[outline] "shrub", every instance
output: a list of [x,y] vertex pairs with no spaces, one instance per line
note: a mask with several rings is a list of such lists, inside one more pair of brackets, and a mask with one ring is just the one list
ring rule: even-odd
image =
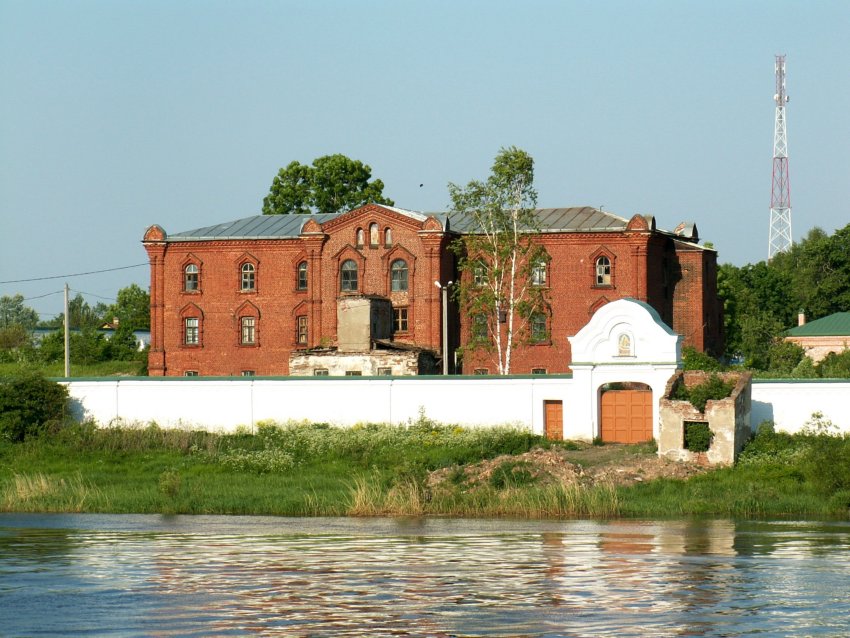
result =
[[489,481],[492,486],[497,489],[527,485],[534,483],[536,479],[527,462],[507,461],[501,464],[494,469],[490,477]]
[[694,452],[707,452],[711,445],[714,434],[710,429],[708,423],[700,422],[684,422],[684,448]]
[[712,374],[709,379],[702,383],[689,388],[686,387],[684,383],[680,383],[672,394],[672,399],[689,401],[700,412],[704,411],[708,400],[718,400],[728,397],[736,385],[733,381],[725,382],[718,374]]
[[0,436],[14,442],[19,442],[30,436],[36,436],[64,419],[68,391],[66,387],[46,379],[40,373],[28,371],[18,376],[0,380]]
[[695,370],[720,371],[722,367],[719,361],[707,354],[697,350],[691,346],[686,346],[682,348],[683,370]]
[[820,493],[830,494],[840,491],[850,490],[850,439],[846,436],[834,436],[826,434],[820,434],[813,437],[803,458],[803,474]]
[[850,378],[850,350],[846,350],[840,353],[829,353],[817,366],[817,370],[821,377],[826,378]]

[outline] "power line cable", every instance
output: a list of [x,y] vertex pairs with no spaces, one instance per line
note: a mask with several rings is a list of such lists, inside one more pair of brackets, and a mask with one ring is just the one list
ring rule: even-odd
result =
[[114,302],[118,300],[115,298],[101,296],[93,293],[78,290],[69,288],[69,292],[74,292],[83,295],[91,296],[96,298]]
[[39,299],[58,294],[62,294],[64,291],[62,290],[58,290],[60,291],[56,291],[48,293],[38,296],[23,298],[23,301],[27,301]]
[[52,276],[14,280],[0,281],[0,284],[5,284],[31,282],[38,281],[67,278],[117,271],[145,266],[149,266],[149,262],[144,263],[100,270],[77,273]]

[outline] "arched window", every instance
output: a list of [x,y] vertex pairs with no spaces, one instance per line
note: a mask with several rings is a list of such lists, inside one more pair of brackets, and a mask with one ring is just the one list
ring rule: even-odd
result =
[[251,263],[244,263],[241,267],[241,291],[253,291],[255,288],[255,266]]
[[197,265],[193,264],[188,264],[184,270],[184,291],[197,291],[199,288],[199,269]]
[[377,223],[373,223],[369,225],[370,239],[370,247],[377,247],[379,243],[379,228]]
[[362,228],[358,228],[356,231],[356,246],[361,248],[364,244],[364,232]]
[[611,266],[609,258],[605,256],[599,256],[596,261],[596,285],[604,286],[611,285]]
[[394,292],[402,292],[408,290],[408,267],[406,261],[402,259],[397,259],[392,262],[391,267],[391,290]]
[[343,292],[356,292],[358,288],[358,271],[355,261],[349,259],[343,262],[340,269],[340,290]]
[[392,246],[392,233],[391,228],[387,227],[384,232],[384,245],[388,248]]
[[308,265],[306,261],[303,261],[298,264],[297,269],[297,275],[296,290],[307,290],[308,284],[308,280],[307,276],[308,272]]

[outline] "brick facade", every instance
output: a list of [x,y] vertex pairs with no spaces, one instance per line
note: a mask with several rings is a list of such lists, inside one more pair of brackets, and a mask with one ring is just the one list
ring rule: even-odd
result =
[[[433,283],[457,280],[454,255],[447,247],[457,236],[446,219],[374,204],[341,214],[304,216],[286,220],[240,220],[246,229],[243,233],[227,232],[228,225],[168,236],[160,226],[150,226],[143,239],[151,264],[151,347],[148,372],[153,376],[190,374],[211,375],[289,375],[289,357],[293,351],[337,345],[337,300],[344,296],[369,295],[390,299],[399,325],[392,340],[440,353],[442,348],[441,290]],[[546,276],[551,310],[548,327],[552,340],[516,349],[511,372],[525,375],[538,368],[553,373],[569,372],[570,352],[566,336],[576,334],[600,305],[626,296],[648,302],[694,348],[717,352],[722,344],[720,308],[716,295],[716,253],[686,238],[656,230],[652,221],[636,215],[622,230],[603,232],[548,232],[535,236],[551,257]],[[450,355],[469,338],[469,320],[450,302],[448,315]],[[295,232],[264,233],[251,231],[251,225],[276,221],[299,224]],[[462,367],[466,374],[479,367],[496,372],[486,353],[468,353]],[[596,284],[596,260],[603,255],[610,261],[610,283]],[[406,267],[406,286],[393,284],[393,263]]]

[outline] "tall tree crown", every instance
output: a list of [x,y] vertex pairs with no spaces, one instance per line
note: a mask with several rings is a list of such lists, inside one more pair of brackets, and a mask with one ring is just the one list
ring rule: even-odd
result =
[[372,180],[371,167],[358,160],[351,159],[340,153],[316,158],[310,167],[294,161],[280,170],[274,178],[268,195],[264,198],[262,210],[263,215],[282,214],[331,213],[341,212],[370,203],[392,205],[393,201],[383,195],[384,183],[379,179]]

